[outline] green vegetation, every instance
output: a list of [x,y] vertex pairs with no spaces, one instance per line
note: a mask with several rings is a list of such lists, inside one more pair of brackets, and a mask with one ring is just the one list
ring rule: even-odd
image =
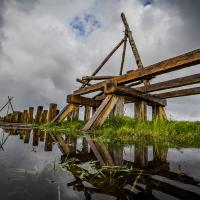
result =
[[[112,117],[106,120],[102,127],[95,130],[91,130],[91,134],[94,139],[98,141],[109,143],[124,143],[129,144],[137,142],[138,143],[158,143],[163,142],[166,144],[170,143],[170,145],[176,147],[184,145],[185,146],[200,146],[200,121],[193,122],[185,121],[161,121],[159,120],[143,122],[137,122],[132,118],[125,116],[122,117]],[[41,128],[50,131],[74,133],[81,133],[81,129],[82,129],[85,123],[79,120],[80,121],[72,121],[55,124],[51,123],[45,124],[40,127]]]

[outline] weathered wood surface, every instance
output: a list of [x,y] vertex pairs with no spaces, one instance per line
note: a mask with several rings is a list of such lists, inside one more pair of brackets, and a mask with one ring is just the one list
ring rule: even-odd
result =
[[53,120],[55,117],[56,116],[57,104],[53,103],[52,102],[49,106],[48,119],[49,122]]
[[146,102],[141,100],[140,101],[136,101],[134,105],[134,114],[135,120],[140,121],[146,121],[147,119],[147,109]]
[[84,121],[87,121],[85,122],[89,121],[91,114],[91,108],[93,108],[89,106],[85,106],[84,117]]
[[197,88],[192,88],[179,90],[175,91],[168,92],[156,94],[154,94],[155,96],[161,98],[165,99],[177,97],[189,96],[194,95],[200,94],[200,87],[195,87]]
[[117,76],[83,76],[82,78],[83,82],[85,80],[101,80],[110,79],[115,77]]
[[88,121],[83,129],[85,131],[92,128],[96,128],[102,125],[103,123],[109,115],[112,110],[116,104],[118,97],[115,95],[107,95],[107,96],[102,103],[98,108],[94,114],[89,121]]
[[166,106],[166,100],[162,99],[159,98],[153,95],[146,93],[144,93],[135,89],[128,87],[129,86],[118,85],[115,83],[114,83],[111,82],[106,85],[104,90],[105,94],[110,94],[115,93],[115,94],[131,96],[137,99],[137,98],[143,100],[147,101],[151,103],[160,104],[158,105]]
[[124,64],[126,51],[127,40],[127,36],[125,36],[124,41],[124,43],[122,55],[121,63],[119,75],[122,75],[123,71]]
[[37,110],[35,117],[35,121],[34,121],[37,125],[40,121],[41,115],[43,110],[43,106],[39,106],[38,105]]
[[162,120],[166,120],[167,118],[166,112],[165,111],[165,107],[159,106],[160,105],[155,105],[153,106],[152,107],[152,119],[155,120],[157,119]]
[[41,113],[40,123],[44,123],[47,122],[48,110],[43,110],[42,115]]
[[101,103],[101,101],[93,100],[95,99],[80,96],[76,95],[68,95],[67,98],[67,103],[73,103],[87,106],[94,107],[98,107]]
[[29,123],[32,123],[33,121],[33,119],[34,107],[29,107],[28,114],[28,119]]
[[70,115],[71,115],[74,110],[75,112],[75,108],[76,109],[78,105],[77,104],[69,103],[71,104],[67,104],[60,112],[52,121],[53,122],[60,122],[64,120]]
[[138,90],[148,92],[160,91],[161,90],[170,89],[178,87],[180,87],[193,84],[200,83],[200,73],[198,74],[192,75],[184,77],[174,79],[157,83],[145,86],[135,88]]
[[[198,49],[191,52],[183,54],[179,56],[173,58],[167,59],[158,63],[151,65],[142,69],[138,69],[133,71],[128,74],[124,74],[124,75],[113,78],[111,80],[118,83],[128,83],[134,81],[136,81],[142,78],[145,78],[149,76],[163,74],[169,72],[198,64],[200,64],[200,49]],[[74,95],[78,95],[90,93],[98,90],[103,89],[104,85],[110,81],[108,80],[102,82],[74,91]]]
[[121,17],[125,27],[125,33],[129,40],[130,45],[134,56],[136,61],[137,66],[139,67],[137,68],[143,68],[143,66],[138,50],[137,50],[135,42],[133,38],[132,33],[129,26],[125,16],[124,13],[121,13]]

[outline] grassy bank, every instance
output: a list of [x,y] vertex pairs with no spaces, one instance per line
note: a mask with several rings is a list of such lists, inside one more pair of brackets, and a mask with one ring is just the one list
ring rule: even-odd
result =
[[[180,144],[180,145],[184,144],[185,146],[196,145],[200,146],[200,121],[193,122],[183,121],[159,121],[159,120],[143,122],[137,122],[132,118],[125,116],[122,117],[115,117],[107,119],[101,128],[95,130],[89,131],[94,139],[102,142],[123,143],[131,143],[140,141],[141,142],[159,142],[163,141],[166,143],[176,144],[176,146]],[[50,123],[42,125],[41,128],[49,131],[60,132],[77,133],[81,134],[81,130],[84,126],[85,123],[82,121],[71,121],[69,122],[65,122],[57,124]]]

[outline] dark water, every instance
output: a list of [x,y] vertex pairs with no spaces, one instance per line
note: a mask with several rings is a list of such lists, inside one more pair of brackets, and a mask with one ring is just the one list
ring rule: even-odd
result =
[[[0,199],[5,200],[54,200],[93,199],[184,199],[200,199],[200,149],[190,148],[180,148],[182,149],[168,148],[162,144],[156,145],[143,146],[135,144],[126,146],[95,143],[87,138],[78,138],[63,134],[54,136],[51,134],[35,130],[0,129]],[[98,174],[98,176],[93,176],[92,170],[95,164],[96,169],[101,169],[102,161],[112,165],[112,172],[107,169]],[[134,173],[129,172],[135,168],[140,170]],[[62,164],[68,171],[59,164],[64,162],[68,164]],[[92,173],[85,175],[86,170]],[[58,140],[59,144],[55,143],[54,140]],[[122,166],[119,169],[113,166]]]

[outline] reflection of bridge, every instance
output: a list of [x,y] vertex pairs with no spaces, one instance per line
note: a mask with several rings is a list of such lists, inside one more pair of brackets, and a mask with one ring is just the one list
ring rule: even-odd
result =
[[[85,163],[92,160],[97,161],[102,165],[108,164],[111,166],[127,166],[142,169],[143,173],[138,180],[134,192],[126,188],[128,187],[119,188],[115,195],[124,193],[130,197],[129,199],[157,199],[155,195],[155,190],[181,199],[199,199],[200,197],[197,193],[184,189],[183,184],[187,184],[187,186],[192,188],[194,187],[199,188],[199,182],[196,181],[191,177],[185,174],[181,174],[171,171],[170,172],[169,164],[167,161],[168,148],[164,146],[153,146],[153,156],[150,162],[148,147],[146,146],[134,146],[131,156],[132,159],[128,160],[124,157],[124,146],[117,146],[113,147],[109,145],[102,144],[95,142],[89,137],[84,138],[77,141],[77,137],[61,134],[57,134],[53,135],[36,129],[31,134],[31,130],[20,130],[12,129],[6,130],[11,135],[19,135],[19,138],[25,142],[23,143],[28,143],[32,142],[32,146],[37,146],[41,142],[45,142],[44,151],[51,151],[53,143],[56,140],[61,151],[63,153],[62,160],[73,158],[79,159],[79,163]],[[85,186],[78,177],[74,174],[77,180],[69,184],[70,185],[77,189],[77,183],[79,185],[78,189],[85,191],[86,196],[92,193],[107,193],[96,188]],[[131,185],[133,184],[133,178],[131,175],[121,174],[125,178],[122,178],[122,184]],[[30,134],[34,135],[32,141],[30,141]],[[114,195],[108,192],[107,194]]]

